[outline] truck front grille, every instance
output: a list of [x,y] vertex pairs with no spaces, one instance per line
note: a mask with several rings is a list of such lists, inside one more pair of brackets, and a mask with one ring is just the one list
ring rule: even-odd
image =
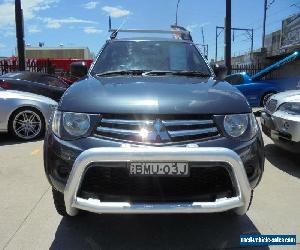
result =
[[104,115],[101,120],[99,125],[96,129],[95,136],[98,136],[120,140],[124,141],[141,143],[146,144],[161,144],[200,140],[207,140],[220,135],[212,116],[179,115],[118,115],[120,116],[112,115]]
[[266,111],[267,111],[272,114],[273,113],[276,111],[277,104],[277,100],[271,99],[269,100],[268,100],[265,107]]
[[[213,201],[217,198],[226,197],[233,197],[235,193],[228,169],[223,166],[206,166],[202,163],[190,163],[190,177],[135,177],[129,176],[129,172],[128,168],[119,166],[127,163],[107,163],[105,164],[96,164],[88,168],[79,191],[79,197],[100,199],[101,201],[114,202],[178,202],[201,201]],[[120,164],[112,167],[108,164]]]

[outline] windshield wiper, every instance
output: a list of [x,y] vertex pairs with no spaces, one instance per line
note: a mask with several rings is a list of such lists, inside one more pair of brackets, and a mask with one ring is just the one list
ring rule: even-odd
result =
[[210,77],[211,75],[207,73],[196,71],[176,71],[172,73],[175,75],[189,76],[202,77]]
[[206,73],[195,71],[159,71],[153,70],[151,71],[145,72],[142,74],[143,76],[148,75],[174,75],[185,76],[206,77],[210,77],[211,75]]
[[153,70],[145,72],[141,75],[145,76],[150,75],[160,75],[173,74],[174,71],[170,71],[156,70]]
[[127,75],[129,74],[140,75],[145,72],[147,71],[145,70],[120,70],[118,71],[107,71],[100,73],[94,74],[97,76],[101,76],[118,75]]
[[154,70],[121,70],[117,71],[108,71],[100,73],[94,74],[97,76],[101,76],[120,75],[131,75],[129,74],[136,75],[141,75],[145,76],[152,75],[171,75],[186,76],[205,77],[210,77],[210,74],[205,73],[197,71],[172,71]]

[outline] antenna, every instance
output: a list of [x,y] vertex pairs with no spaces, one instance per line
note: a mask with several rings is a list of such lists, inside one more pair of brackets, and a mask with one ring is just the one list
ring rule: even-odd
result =
[[115,39],[117,37],[118,33],[121,29],[128,19],[124,19],[120,26],[118,26],[120,27],[116,29],[112,29],[111,21],[111,17],[109,15],[109,32],[112,32],[110,36],[111,39]]

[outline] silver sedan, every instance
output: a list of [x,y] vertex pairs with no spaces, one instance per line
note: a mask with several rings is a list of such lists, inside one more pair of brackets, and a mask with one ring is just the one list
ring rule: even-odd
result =
[[6,90],[0,88],[0,132],[9,132],[18,138],[24,140],[30,140],[35,139],[42,136],[48,124],[49,119],[53,111],[57,106],[57,102],[49,98],[42,96],[25,92]]
[[295,90],[293,91],[288,91],[273,95],[267,103],[264,110],[261,114],[261,119],[262,129],[265,134],[273,140],[276,144],[285,149],[295,153],[300,153],[300,90]]

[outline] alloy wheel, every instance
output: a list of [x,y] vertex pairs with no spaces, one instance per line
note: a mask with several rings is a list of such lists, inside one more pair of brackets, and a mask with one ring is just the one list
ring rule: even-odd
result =
[[42,129],[42,124],[41,117],[35,112],[31,110],[24,110],[20,112],[14,117],[13,124],[13,129],[15,134],[20,138],[26,140],[28,140],[36,138],[40,133]]

